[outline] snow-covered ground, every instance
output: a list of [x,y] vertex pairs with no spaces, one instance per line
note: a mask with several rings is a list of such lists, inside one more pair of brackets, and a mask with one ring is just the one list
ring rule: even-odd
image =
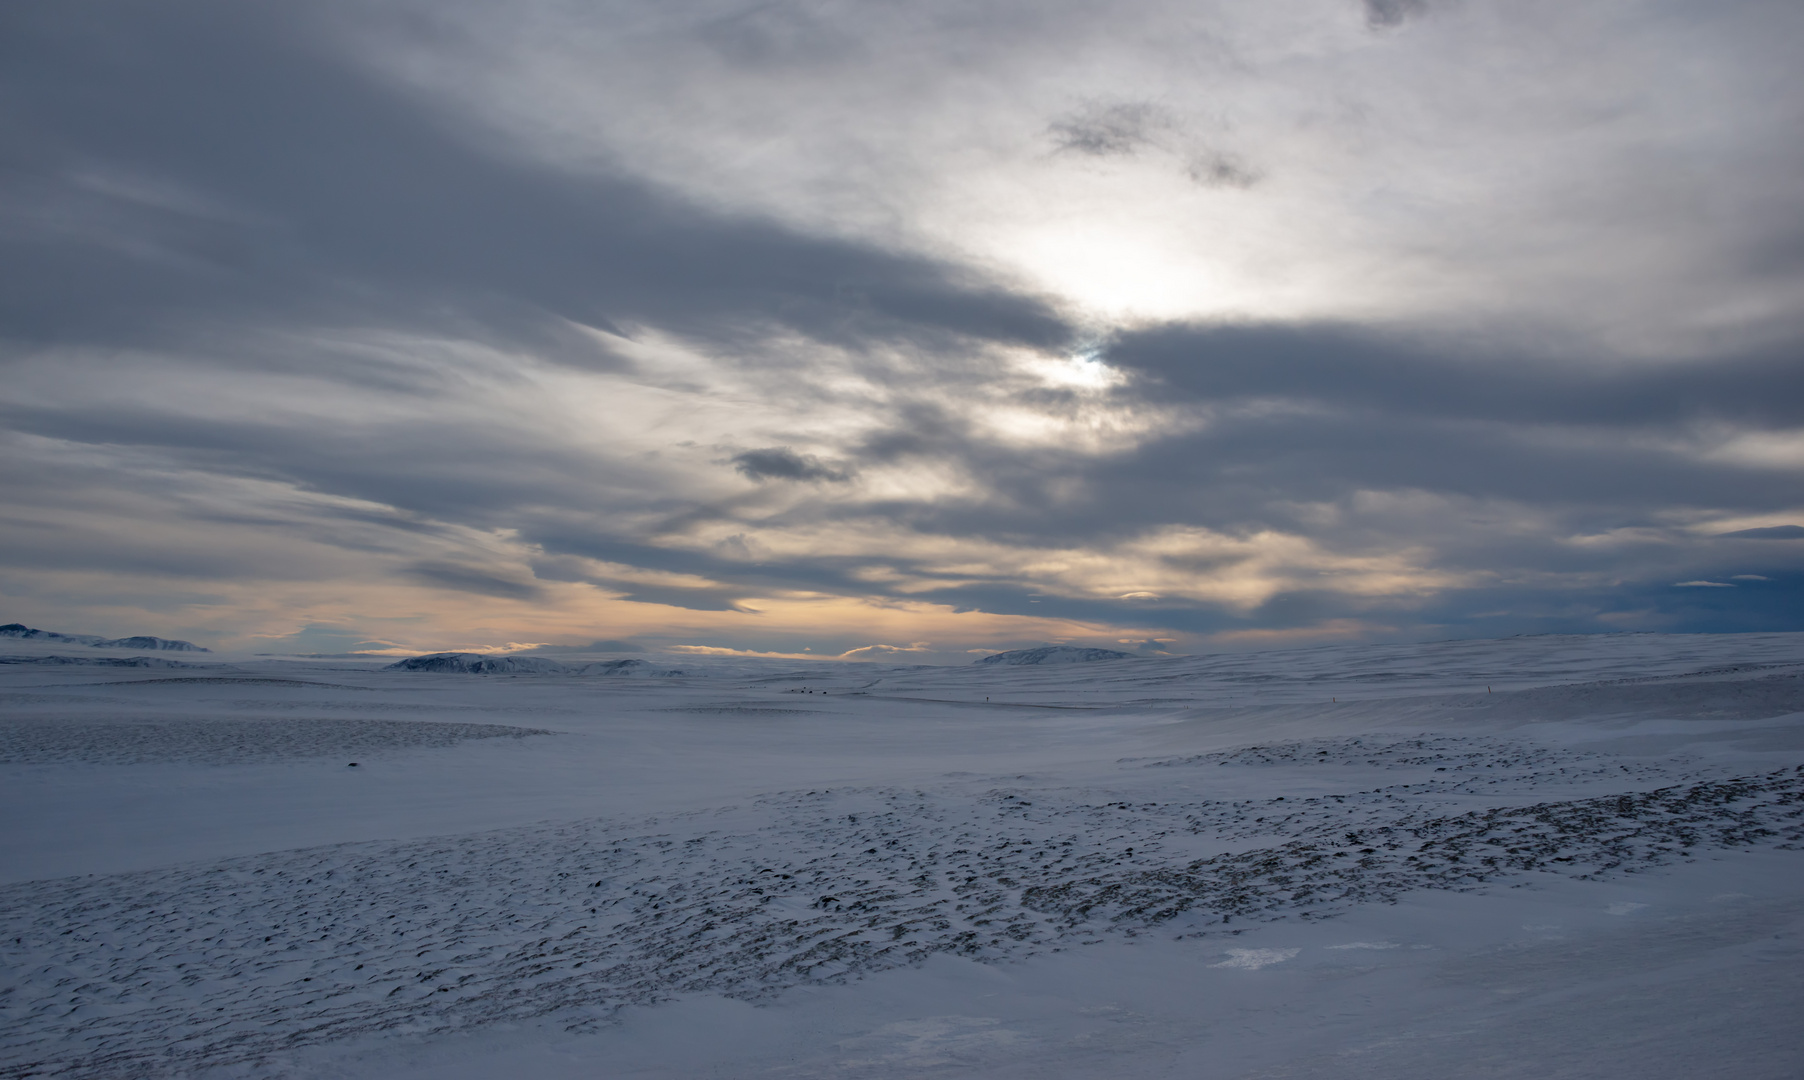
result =
[[144,668],[105,663],[131,654],[14,647],[0,683],[0,1076],[591,1077],[1797,1077],[1804,1062],[1804,634],[1548,637],[1077,663],[923,668],[682,659],[682,676],[611,678],[605,657],[557,656],[563,672],[382,671],[377,663],[204,655]]

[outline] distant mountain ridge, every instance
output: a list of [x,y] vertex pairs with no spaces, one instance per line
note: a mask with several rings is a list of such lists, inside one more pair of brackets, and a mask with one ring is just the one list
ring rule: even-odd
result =
[[1109,649],[1069,646],[1044,646],[1035,648],[1008,651],[981,658],[973,663],[992,665],[1035,665],[1092,662],[1132,658],[1133,654]]
[[580,664],[568,664],[542,657],[522,656],[501,656],[467,653],[441,653],[408,658],[389,665],[383,670],[394,670],[480,674],[559,674],[595,677],[673,677],[685,675],[681,670],[659,668],[641,659],[627,659]]
[[144,635],[113,639],[107,639],[96,635],[60,633],[31,628],[19,623],[0,625],[0,638],[41,641],[85,646],[95,648],[203,652],[211,651],[187,641],[166,639]]

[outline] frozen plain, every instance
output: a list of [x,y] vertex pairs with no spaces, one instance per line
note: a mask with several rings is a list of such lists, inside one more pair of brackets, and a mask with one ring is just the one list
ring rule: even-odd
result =
[[924,668],[683,659],[676,679],[392,672],[372,662],[213,656],[144,668],[26,662],[0,666],[0,1076],[585,1077],[1798,1077],[1804,1065],[1804,634],[1539,637],[1026,667]]

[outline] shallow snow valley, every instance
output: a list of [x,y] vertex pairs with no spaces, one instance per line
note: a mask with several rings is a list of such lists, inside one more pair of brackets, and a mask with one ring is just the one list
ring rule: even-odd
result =
[[1553,636],[1027,666],[917,667],[684,658],[678,677],[386,671],[378,661],[210,655],[132,666],[132,654],[9,647],[0,683],[0,1077],[591,1078],[1208,1078],[1799,1077],[1804,1066],[1804,634]]

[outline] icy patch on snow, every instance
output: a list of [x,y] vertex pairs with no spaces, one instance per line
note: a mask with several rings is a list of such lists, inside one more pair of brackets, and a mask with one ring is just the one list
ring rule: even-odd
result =
[[1361,941],[1327,946],[1331,950],[1387,950],[1401,947],[1398,943],[1390,942],[1365,942]]
[[1622,901],[1609,904],[1606,908],[1606,913],[1613,916],[1627,916],[1650,906],[1646,903]]

